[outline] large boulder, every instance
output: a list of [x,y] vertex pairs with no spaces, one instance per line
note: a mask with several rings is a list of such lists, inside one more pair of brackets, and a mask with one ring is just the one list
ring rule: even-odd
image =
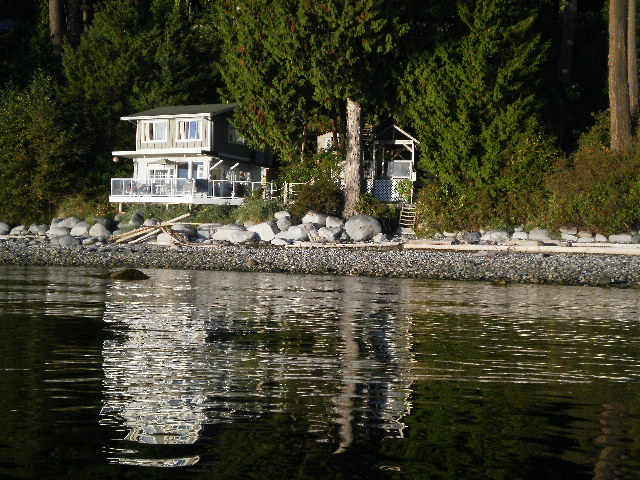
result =
[[49,228],[49,226],[42,224],[33,224],[29,226],[28,232],[34,235],[46,235],[46,233]]
[[324,239],[328,241],[333,241],[338,240],[343,232],[343,229],[340,227],[323,227],[318,230],[318,235]]
[[82,221],[83,220],[77,217],[68,217],[58,222],[57,226],[60,227],[68,228],[70,230],[76,225]]
[[345,223],[343,219],[335,216],[328,216],[327,215],[325,225],[326,223],[326,227],[333,228],[338,227],[343,228],[344,224]]
[[362,241],[369,241],[382,231],[381,223],[375,218],[369,215],[363,214],[359,214],[352,217],[347,220],[344,227],[346,232],[353,241],[361,242]]
[[301,241],[305,241],[309,240],[309,235],[307,230],[304,225],[297,225],[291,227],[287,230],[281,232],[276,235],[276,238],[284,239],[290,242]]
[[178,223],[180,224],[175,224],[171,226],[171,230],[175,232],[180,233],[188,237],[191,237],[196,235],[197,231],[196,227],[192,225],[188,224],[182,224]]
[[6,223],[4,222],[0,222],[0,235],[6,235],[11,231],[11,227]]
[[80,237],[87,236],[90,228],[88,223],[83,221],[84,222],[80,222],[73,227],[69,233],[73,236]]
[[484,233],[481,238],[480,241],[492,242],[503,243],[507,241],[510,237],[508,232],[504,230],[496,229],[498,230],[490,230]]
[[212,223],[208,224],[204,224],[197,227],[197,237],[201,239],[211,239],[218,228],[222,227],[222,224],[218,223]]
[[280,232],[281,231],[285,231],[290,228],[293,224],[293,221],[291,216],[284,216],[278,219],[277,218],[276,224]]
[[129,219],[129,224],[132,226],[139,226],[143,224],[145,220],[145,219],[144,215],[140,212],[137,212],[133,213],[130,220]]
[[70,229],[68,228],[56,226],[52,226],[46,233],[49,237],[53,238],[54,237],[60,237],[66,235],[70,233]]
[[150,219],[145,219],[143,223],[143,226],[154,226],[160,223],[158,219],[154,218],[148,218]]
[[174,238],[169,234],[164,232],[162,232],[156,237],[156,242],[161,245],[173,245],[175,242]]
[[88,234],[92,237],[108,237],[112,234],[111,233],[104,225],[98,223],[98,224],[93,225],[89,230]]
[[309,211],[302,219],[301,222],[302,224],[311,223],[317,228],[325,227],[326,225],[327,215],[313,211]]
[[280,232],[276,221],[262,223],[249,227],[248,230],[256,233],[260,239],[260,240],[269,242],[274,239],[276,234]]
[[234,244],[239,244],[255,240],[259,237],[256,232],[249,231],[235,230],[236,231],[231,230],[227,241]]
[[12,235],[26,235],[28,232],[28,228],[24,225],[18,225],[10,230],[9,234]]
[[78,239],[74,237],[69,234],[64,235],[52,238],[51,243],[58,246],[63,247],[73,247],[78,246],[82,243]]
[[211,240],[224,241],[232,243],[243,243],[247,241],[256,239],[257,235],[255,232],[249,232],[244,226],[234,224],[230,225],[225,225],[217,229],[213,235]]

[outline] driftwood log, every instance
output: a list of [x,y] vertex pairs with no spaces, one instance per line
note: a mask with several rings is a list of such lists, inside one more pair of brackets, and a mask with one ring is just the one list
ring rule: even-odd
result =
[[171,226],[176,224],[180,220],[191,215],[187,213],[164,222],[151,226],[144,226],[128,232],[109,237],[108,241],[112,243],[139,243],[161,232],[166,233],[172,237],[174,243],[181,244],[189,243],[187,237],[183,234],[172,231]]

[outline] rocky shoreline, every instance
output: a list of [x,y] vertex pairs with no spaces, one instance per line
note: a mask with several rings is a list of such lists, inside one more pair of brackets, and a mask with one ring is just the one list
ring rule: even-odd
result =
[[261,245],[187,245],[167,246],[147,244],[132,245],[128,244],[85,245],[71,247],[62,247],[44,243],[29,242],[24,239],[5,239],[0,240],[0,265],[83,267],[103,269],[107,271],[121,268],[213,270],[315,274],[381,276],[449,280],[488,281],[500,284],[519,283],[578,285],[636,288],[640,286],[640,256],[633,255],[547,254],[491,251],[491,250],[473,252],[449,250],[430,251],[405,249],[400,245],[373,245],[350,248],[329,247],[323,248],[281,247]]

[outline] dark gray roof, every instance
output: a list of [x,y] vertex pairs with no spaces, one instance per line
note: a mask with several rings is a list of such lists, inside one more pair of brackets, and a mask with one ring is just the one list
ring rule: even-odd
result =
[[238,103],[226,103],[222,104],[214,104],[192,105],[172,106],[158,107],[129,115],[123,118],[147,117],[154,116],[190,115],[197,114],[211,114],[216,115],[235,109],[238,105]]

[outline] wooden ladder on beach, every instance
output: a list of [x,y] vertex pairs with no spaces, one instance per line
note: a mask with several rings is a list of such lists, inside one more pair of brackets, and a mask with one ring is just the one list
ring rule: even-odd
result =
[[403,234],[415,234],[414,230],[416,219],[416,208],[414,204],[403,204],[402,207],[399,220],[398,233]]

